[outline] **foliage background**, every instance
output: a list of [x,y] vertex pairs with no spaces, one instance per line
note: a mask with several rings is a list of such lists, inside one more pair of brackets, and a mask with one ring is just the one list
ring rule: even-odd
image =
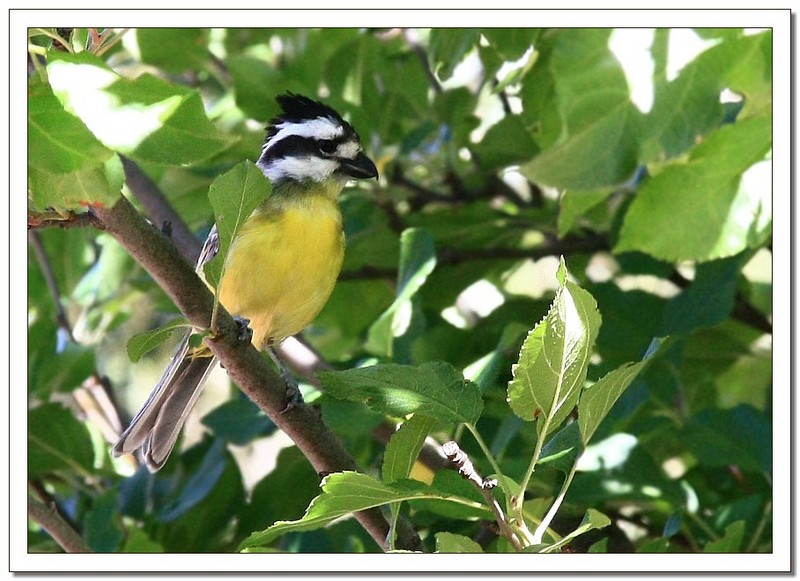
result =
[[[304,337],[327,363],[345,370],[375,359],[400,363],[449,362],[482,386],[485,408],[478,426],[508,475],[524,472],[536,430],[509,413],[505,387],[525,333],[544,317],[553,295],[558,257],[564,255],[573,278],[595,297],[603,319],[588,377],[593,380],[627,361],[639,361],[654,337],[671,337],[654,361],[621,398],[595,437],[553,528],[572,531],[588,507],[610,516],[612,526],[574,541],[573,551],[770,551],[772,542],[771,183],[771,33],[702,29],[690,33],[703,50],[674,72],[670,49],[687,40],[671,30],[656,30],[645,54],[652,58],[653,106],[640,110],[614,48],[621,31],[582,29],[391,30],[141,29],[97,39],[86,28],[62,32],[72,52],[63,49],[51,30],[33,32],[29,41],[47,52],[47,82],[33,69],[29,84],[29,209],[36,220],[114,199],[125,179],[117,152],[139,165],[198,237],[208,232],[212,214],[206,193],[214,179],[244,159],[256,159],[267,120],[278,111],[273,96],[285,90],[320,96],[350,119],[382,173],[380,184],[348,191],[341,199],[349,244],[343,273],[329,305]],[[93,551],[228,551],[272,521],[298,519],[318,491],[319,478],[293,446],[279,450],[276,469],[265,472],[263,456],[252,453],[277,440],[272,423],[220,376],[218,391],[187,449],[155,477],[107,454],[115,416],[135,411],[170,352],[169,344],[132,365],[124,348],[129,336],[171,320],[178,313],[149,277],[109,236],[92,228],[45,228],[38,224],[30,233],[28,269],[28,481],[32,497],[51,500]],[[364,470],[379,472],[384,444],[373,436],[384,418],[361,405],[308,391]],[[311,552],[376,551],[377,547],[353,519],[318,531],[285,534],[273,546],[282,550]],[[436,533],[444,531],[480,538],[481,525],[462,516],[415,505],[412,517],[431,551]],[[543,512],[561,481],[559,470],[543,468],[530,491],[530,510]],[[419,256],[436,258],[423,269],[401,254],[401,236],[411,228],[426,233]],[[28,531],[31,552],[60,550],[34,522]],[[110,91],[94,59],[101,59],[118,77]],[[459,443],[480,466],[481,451],[466,436]],[[49,142],[70,142],[69,154],[52,152]],[[436,434],[439,441],[460,437],[459,430]],[[419,466],[416,478],[432,476]]]

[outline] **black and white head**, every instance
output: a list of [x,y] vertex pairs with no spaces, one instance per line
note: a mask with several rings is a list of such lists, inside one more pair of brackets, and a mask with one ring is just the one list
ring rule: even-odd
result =
[[270,121],[264,145],[257,165],[274,185],[287,180],[295,182],[324,182],[331,180],[344,184],[349,179],[376,178],[378,172],[373,162],[363,153],[359,138],[353,127],[329,106],[301,95],[287,93],[276,98],[283,112]]

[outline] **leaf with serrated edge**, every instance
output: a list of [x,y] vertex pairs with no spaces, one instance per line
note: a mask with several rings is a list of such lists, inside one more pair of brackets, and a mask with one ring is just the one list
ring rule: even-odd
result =
[[566,271],[563,263],[559,271],[560,287],[545,319],[527,338],[521,350],[518,364],[513,367],[513,378],[508,387],[508,400],[515,414],[527,421],[539,419],[539,429],[544,428],[548,434],[558,427],[571,411],[575,404],[585,378],[591,353],[601,322],[596,303],[589,293],[566,279]]
[[265,544],[287,532],[314,530],[351,513],[402,501],[416,499],[430,499],[447,500],[471,507],[481,507],[479,503],[443,493],[416,481],[407,480],[391,484],[385,484],[367,475],[355,472],[343,472],[327,475],[321,483],[322,493],[313,500],[301,519],[294,521],[278,521],[265,530],[251,534],[240,546],[239,550]]
[[590,387],[584,390],[578,404],[578,424],[584,446],[588,443],[602,421],[616,402],[637,376],[645,364],[645,360],[637,363],[627,363],[607,374]]

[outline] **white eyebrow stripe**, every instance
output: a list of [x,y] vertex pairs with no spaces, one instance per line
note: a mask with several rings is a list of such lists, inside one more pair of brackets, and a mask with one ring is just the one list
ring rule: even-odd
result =
[[294,135],[319,139],[334,139],[343,135],[344,131],[343,126],[330,117],[318,117],[312,120],[306,120],[300,123],[292,122],[284,122],[275,126],[278,130],[276,134],[265,144],[262,151],[266,151],[281,140]]

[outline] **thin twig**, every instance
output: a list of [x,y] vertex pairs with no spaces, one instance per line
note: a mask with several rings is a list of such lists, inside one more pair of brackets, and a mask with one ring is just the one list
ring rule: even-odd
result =
[[517,551],[522,550],[522,546],[508,523],[502,508],[497,501],[491,491],[498,484],[496,479],[485,479],[480,476],[475,469],[467,454],[461,450],[457,443],[452,440],[443,444],[442,449],[445,455],[458,469],[459,474],[477,488],[492,509],[500,531],[509,541]]
[[443,92],[443,89],[438,79],[429,66],[429,61],[427,52],[423,46],[410,35],[414,33],[409,29],[403,29],[403,37],[404,39],[412,50],[417,56],[428,80],[429,84],[434,91],[438,94]]
[[28,234],[29,243],[34,251],[42,273],[56,309],[56,318],[60,328],[67,336],[71,342],[75,341],[70,323],[62,302],[59,288],[49,261],[39,235],[34,231],[29,231]]
[[73,211],[62,213],[50,211],[42,212],[28,212],[28,230],[42,229],[56,227],[62,228],[81,227],[92,227],[100,229],[102,225],[96,217],[90,212],[77,213]]

